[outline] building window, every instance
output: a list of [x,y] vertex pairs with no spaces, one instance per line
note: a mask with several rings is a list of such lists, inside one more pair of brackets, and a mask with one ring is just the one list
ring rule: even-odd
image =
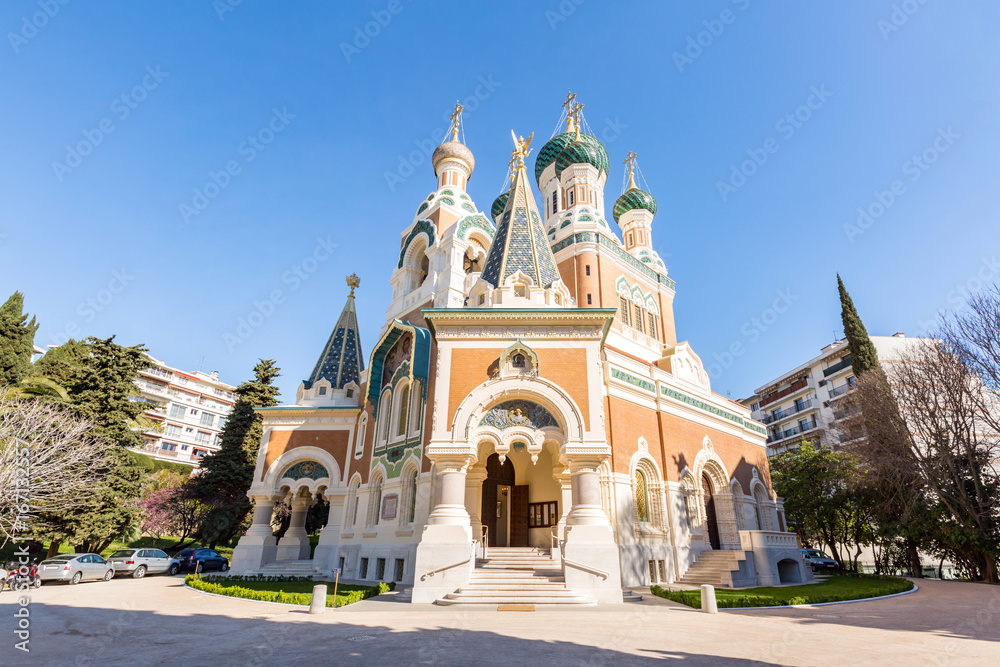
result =
[[358,431],[355,452],[355,457],[359,459],[362,455],[364,450],[365,439],[368,422],[368,414],[364,413],[361,418]]
[[184,452],[188,451],[189,447],[187,445],[183,445],[180,447],[180,451]]
[[166,428],[166,432],[167,436],[172,437],[178,437],[182,434],[182,429],[179,425],[171,424],[167,424]]
[[395,561],[395,576],[394,580],[397,582],[401,582],[403,580],[404,572],[405,560],[397,558]]
[[196,435],[195,440],[200,444],[208,444],[210,441],[210,435],[212,434],[200,431]]
[[367,579],[368,567],[369,558],[365,557],[360,559],[359,576],[360,579]]
[[405,392],[400,392],[401,399],[400,404],[400,410],[398,418],[398,422],[396,432],[396,436],[406,436],[409,414],[409,406],[410,402]]
[[354,390],[353,388],[349,388],[347,389],[346,390],[346,398],[353,398],[354,396]]
[[478,300],[478,304],[480,305],[484,305],[485,301],[485,293],[483,293],[479,295]]
[[555,214],[557,211],[557,193],[555,190],[552,194],[552,199],[551,203],[552,207],[552,214]]
[[216,429],[217,427],[220,431],[221,430],[225,427],[226,421],[227,421],[225,416],[219,416],[219,418]]
[[360,485],[360,481],[356,481],[349,489],[346,505],[347,513],[345,517],[345,527],[350,528],[356,524],[357,518],[359,500],[358,493]]
[[177,445],[173,443],[168,443],[164,442],[162,445],[162,449],[165,451],[176,451],[176,449]]
[[514,297],[526,297],[526,285],[514,285]]
[[590,265],[586,265],[585,268],[585,274],[586,276],[590,276],[591,274],[591,270]]
[[374,479],[370,484],[369,495],[369,505],[366,526],[370,528],[377,526],[379,521],[379,515],[381,507],[382,493],[382,479],[380,475],[376,475]]
[[649,518],[648,507],[647,503],[648,493],[647,485],[645,476],[641,470],[637,469],[635,472],[635,488],[634,492],[635,500],[636,517],[639,522],[648,522]]
[[574,189],[571,188],[569,191],[569,200],[568,202],[570,206],[574,205],[575,200],[575,196]]
[[169,416],[177,418],[184,417],[186,413],[186,409],[183,405],[172,404],[170,408]]
[[198,414],[198,410],[193,408],[190,410],[190,414],[193,416],[199,415]]
[[656,322],[654,313],[650,312],[648,315],[648,320],[649,326],[648,331],[648,335],[656,339],[657,335]]
[[641,306],[635,305],[634,308],[635,315],[634,318],[634,326],[638,331],[643,332],[643,311]]
[[587,303],[588,305],[592,305],[592,296],[591,294],[587,294]]
[[634,236],[632,232],[629,232],[627,236],[627,245],[630,247],[634,245]]
[[384,579],[385,575],[386,558],[377,558],[376,565],[376,579],[380,581]]
[[211,427],[214,421],[214,415],[206,412],[202,412],[200,420],[200,425],[208,427]]
[[629,325],[629,303],[624,297],[620,297],[620,315],[623,325]]
[[318,393],[321,397],[322,396],[326,395],[327,388],[325,387],[320,387],[318,391]]
[[417,470],[413,469],[406,477],[403,486],[403,499],[401,517],[401,525],[407,525],[412,524],[415,518],[416,491],[417,477]]
[[386,390],[383,394],[379,411],[381,416],[379,422],[378,438],[380,442],[386,442],[388,435],[388,430],[390,418],[391,398],[391,394],[390,390]]

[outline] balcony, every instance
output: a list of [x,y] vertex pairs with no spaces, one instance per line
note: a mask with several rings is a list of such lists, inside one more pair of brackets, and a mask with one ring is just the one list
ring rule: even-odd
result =
[[781,391],[772,393],[762,398],[759,404],[761,408],[805,389],[810,386],[807,378],[802,378]]
[[851,366],[853,362],[851,357],[845,357],[839,362],[823,370],[823,374],[825,378],[835,374]]
[[769,435],[766,442],[767,445],[785,440],[794,436],[810,432],[818,428],[818,424],[814,420],[804,428],[798,425],[786,430],[784,430],[779,433]]
[[782,420],[788,417],[813,407],[813,399],[808,399],[783,410],[775,411],[774,413],[764,416],[761,421],[766,424]]
[[854,387],[850,383],[846,383],[838,387],[833,388],[829,390],[829,396],[831,400],[846,393]]

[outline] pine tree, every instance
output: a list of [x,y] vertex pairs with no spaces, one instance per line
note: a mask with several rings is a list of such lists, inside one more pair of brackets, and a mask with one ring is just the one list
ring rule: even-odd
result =
[[235,391],[238,398],[222,432],[219,450],[202,461],[200,474],[192,482],[195,495],[203,502],[213,507],[203,523],[199,532],[201,537],[212,545],[230,540],[240,528],[252,507],[246,495],[253,481],[253,474],[263,432],[262,417],[252,410],[256,407],[272,407],[277,405],[278,389],[272,384],[280,374],[274,360],[262,360],[254,368],[254,380],[242,383]]
[[39,325],[34,317],[28,322],[28,316],[23,311],[23,293],[15,292],[0,308],[0,385],[18,385],[28,373],[34,348],[34,337]]
[[881,369],[876,350],[859,316],[851,298],[838,273],[837,278],[842,310],[842,320],[845,334],[852,357],[852,366],[855,374],[858,378],[872,369]]

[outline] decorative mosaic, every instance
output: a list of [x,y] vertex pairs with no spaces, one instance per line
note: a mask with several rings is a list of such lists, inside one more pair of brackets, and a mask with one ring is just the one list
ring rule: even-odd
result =
[[668,387],[661,385],[660,389],[662,394],[680,401],[697,408],[724,418],[762,435],[766,435],[766,430],[751,420],[747,420],[736,414],[724,410],[700,400]]
[[464,193],[460,195],[460,199],[463,199],[467,201],[471,201],[471,199]]
[[593,219],[590,215],[583,214],[578,217],[577,220],[581,222],[586,222],[593,221]]
[[394,447],[387,452],[374,457],[371,464],[371,469],[374,470],[380,462],[385,469],[386,471],[386,478],[391,479],[398,478],[401,474],[404,464],[410,457],[411,453],[415,453],[417,459],[421,459],[421,448],[419,444],[419,438],[415,438],[416,444],[408,444],[412,441],[407,441],[407,445]]
[[611,369],[611,377],[622,381],[634,386],[652,393],[655,393],[655,385],[651,382],[613,367]]
[[291,466],[281,477],[295,480],[302,479],[318,480],[329,476],[328,470],[320,463],[313,461],[301,461]]
[[440,192],[440,194],[445,195],[454,195],[454,192],[448,189],[445,189]]
[[341,389],[350,382],[359,382],[361,373],[364,369],[364,360],[361,349],[356,313],[353,299],[349,298],[309,378],[303,382],[306,389],[312,388],[313,384],[321,379],[327,379],[334,389]]
[[570,220],[566,220],[560,225],[560,229],[564,228],[570,225],[572,221]]
[[598,224],[606,228],[607,228],[607,223],[601,218],[598,219]]
[[462,203],[461,208],[471,213],[475,213],[475,210],[470,204],[466,203]]
[[461,239],[465,238],[468,231],[473,228],[477,228],[483,231],[492,239],[495,234],[495,229],[491,223],[481,213],[473,216],[467,216],[460,221],[457,229],[456,236]]
[[455,205],[455,201],[451,198],[446,196],[446,197],[441,197],[440,202],[451,205]]
[[648,515],[646,494],[647,490],[646,485],[646,481],[642,471],[637,469],[635,472],[635,502],[637,518],[640,522],[648,522]]
[[417,216],[429,207],[429,205],[427,202],[423,202],[419,207],[417,212]]
[[479,426],[491,426],[502,431],[513,427],[527,426],[537,430],[549,426],[559,427],[558,423],[548,410],[538,404],[524,400],[518,399],[499,404],[490,409],[480,421]]
[[397,268],[402,268],[406,252],[410,244],[416,236],[423,232],[427,234],[428,238],[428,246],[434,245],[436,236],[434,225],[427,220],[419,220],[414,226],[410,233],[407,237],[402,246],[399,257]]

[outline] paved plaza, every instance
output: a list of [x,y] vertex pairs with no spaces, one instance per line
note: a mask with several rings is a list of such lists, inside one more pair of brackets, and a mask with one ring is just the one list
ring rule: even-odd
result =
[[[1000,663],[1000,588],[955,582],[921,581],[919,592],[895,598],[847,604],[789,609],[729,611],[710,616],[658,598],[617,606],[538,609],[534,612],[498,612],[495,607],[441,607],[400,603],[391,594],[311,617],[302,608],[212,596],[185,588],[181,577],[151,577],[138,581],[127,579],[68,586],[47,586],[31,594],[30,656],[8,647],[2,664],[63,665],[181,664],[222,665],[430,664],[479,665],[535,663],[548,665],[629,664],[658,660],[703,664],[822,665],[995,665]],[[0,597],[0,615],[12,626],[16,597],[6,592]]]

